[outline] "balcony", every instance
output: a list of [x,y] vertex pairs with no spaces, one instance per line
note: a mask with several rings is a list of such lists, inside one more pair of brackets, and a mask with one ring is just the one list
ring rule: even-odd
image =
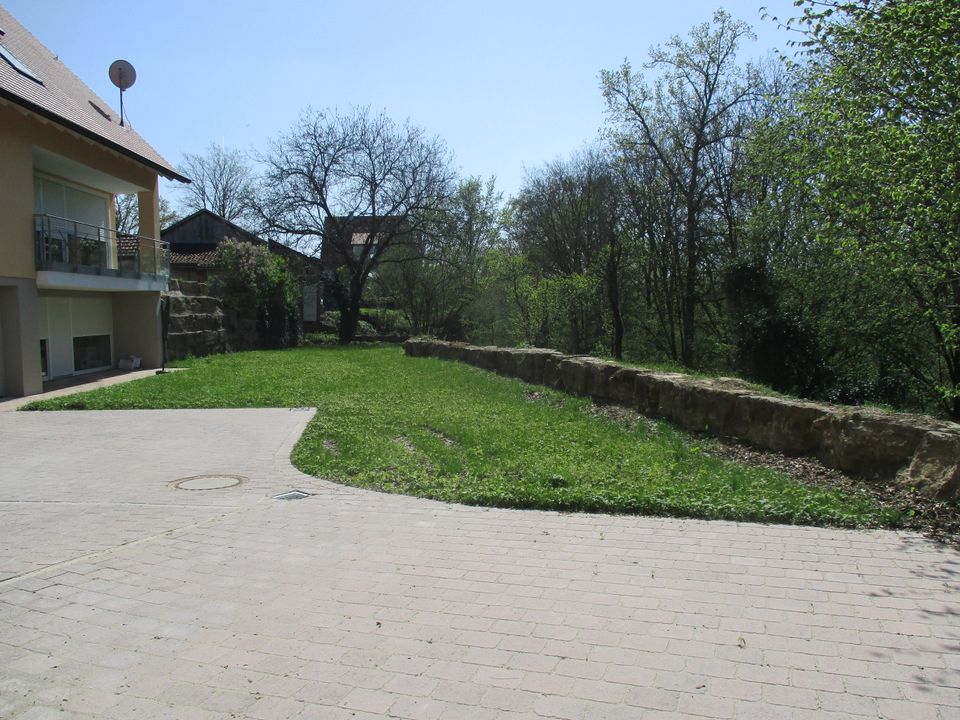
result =
[[[117,233],[113,230],[47,214],[38,214],[34,216],[35,232],[36,267],[39,272],[78,274],[111,278],[148,281],[150,285],[161,283],[165,286],[170,274],[170,252],[169,243],[142,236]],[[112,289],[125,289],[111,282]]]

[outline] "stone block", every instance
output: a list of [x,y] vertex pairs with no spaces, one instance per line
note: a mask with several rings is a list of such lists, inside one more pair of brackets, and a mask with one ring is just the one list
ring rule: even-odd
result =
[[836,408],[819,420],[817,429],[821,435],[818,456],[828,466],[874,479],[889,479],[910,462],[927,433],[927,428],[912,424],[904,417],[885,413]]
[[666,419],[686,430],[742,439],[758,447],[792,455],[816,455],[825,465],[871,479],[896,480],[932,497],[947,499],[960,495],[960,425],[922,417],[858,409],[758,394],[749,384],[733,378],[697,379],[678,373],[665,373],[624,367],[589,356],[568,356],[547,348],[507,349],[411,338],[404,345],[407,354],[457,360],[505,375],[575,394],[626,405],[648,416]]
[[815,453],[822,444],[817,424],[829,416],[829,409],[816,403],[752,394],[737,395],[735,403],[739,407],[731,414],[728,426],[732,429],[731,436],[743,439],[759,447],[774,450],[789,455],[806,455]]
[[898,478],[899,482],[915,489],[930,497],[945,500],[958,497],[960,493],[960,434],[944,432],[931,431],[926,433],[905,474]]

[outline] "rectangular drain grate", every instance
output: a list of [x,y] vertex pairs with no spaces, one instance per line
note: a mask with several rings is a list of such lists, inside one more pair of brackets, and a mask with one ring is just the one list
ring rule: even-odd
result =
[[311,494],[300,490],[293,490],[273,496],[273,499],[282,500],[297,500],[306,498],[311,496]]

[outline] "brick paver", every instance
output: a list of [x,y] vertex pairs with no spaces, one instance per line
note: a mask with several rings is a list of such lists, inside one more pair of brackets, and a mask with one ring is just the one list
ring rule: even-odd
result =
[[[468,508],[347,488],[297,474],[286,459],[311,412],[275,410],[2,413],[0,427],[0,717],[193,718],[457,718],[827,718],[960,718],[960,553],[910,534]],[[206,473],[240,474],[250,479],[235,489],[191,492],[172,488],[171,480]],[[316,493],[303,501],[277,501],[270,496],[295,487]]]

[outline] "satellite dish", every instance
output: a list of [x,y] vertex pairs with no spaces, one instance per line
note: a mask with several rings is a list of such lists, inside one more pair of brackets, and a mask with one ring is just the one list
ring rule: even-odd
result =
[[132,64],[127,61],[122,59],[118,59],[111,64],[108,71],[109,78],[114,85],[120,89],[120,125],[124,126],[123,99],[123,92],[133,86],[136,80],[136,72]]
[[120,59],[113,62],[110,66],[108,73],[111,81],[116,86],[123,92],[133,86],[136,80],[136,72],[132,64],[125,60]]

